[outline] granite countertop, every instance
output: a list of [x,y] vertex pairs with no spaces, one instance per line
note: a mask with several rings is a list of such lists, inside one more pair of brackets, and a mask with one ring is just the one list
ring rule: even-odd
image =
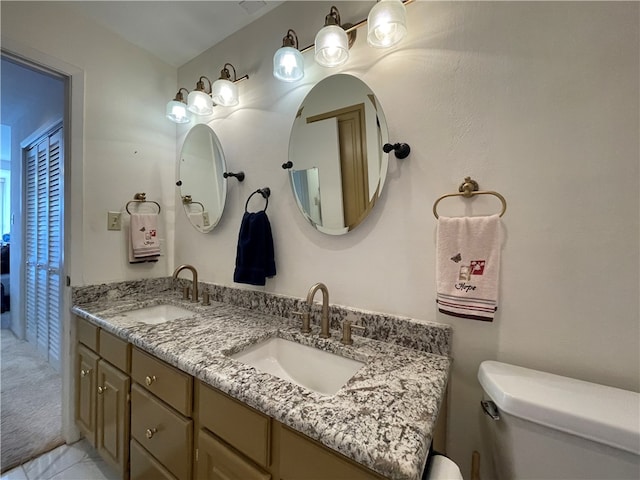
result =
[[[309,337],[300,333],[300,328],[287,319],[224,303],[213,302],[208,306],[183,301],[176,295],[150,295],[113,300],[106,296],[101,300],[73,305],[72,312],[193,376],[333,449],[388,478],[419,480],[426,461],[441,401],[444,395],[451,362],[450,358],[355,335],[353,346],[345,346],[339,342],[339,332],[333,330],[331,339],[318,338],[317,326]],[[347,384],[331,397],[303,388],[232,359],[227,356],[272,336],[276,336],[336,353],[366,363]],[[154,325],[142,324],[123,314],[127,311],[168,302],[194,311],[194,316]]]

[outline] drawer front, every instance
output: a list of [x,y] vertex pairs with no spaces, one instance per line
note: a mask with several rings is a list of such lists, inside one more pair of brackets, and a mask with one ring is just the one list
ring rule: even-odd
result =
[[98,350],[98,334],[99,328],[87,321],[81,318],[76,316],[76,324],[77,340],[85,345],[89,348],[97,352]]
[[199,430],[198,442],[199,450],[197,469],[197,480],[271,480],[271,475],[254,466],[251,462],[245,459],[212,435],[202,430]]
[[133,384],[131,391],[131,436],[150,453],[169,471],[180,480],[188,480],[191,476],[192,456],[193,424],[192,420],[183,417],[164,404],[137,384]]
[[134,381],[139,384],[184,415],[191,416],[193,395],[193,380],[191,376],[134,347],[132,355],[131,375]]
[[176,480],[176,478],[167,470],[136,441],[131,439],[130,454],[130,480]]
[[199,394],[199,417],[201,425],[213,432],[213,433],[260,465],[265,467],[269,466],[270,450],[270,418],[251,408],[201,383]]
[[99,350],[100,356],[122,371],[128,373],[130,369],[131,347],[129,343],[104,330],[100,329],[99,334]]

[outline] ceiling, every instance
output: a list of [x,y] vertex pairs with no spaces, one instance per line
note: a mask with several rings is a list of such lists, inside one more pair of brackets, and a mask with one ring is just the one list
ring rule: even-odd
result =
[[150,52],[172,66],[179,67],[200,54],[283,3],[283,1],[270,0],[166,1],[147,1],[76,1],[66,3],[69,7],[109,29],[134,44]]

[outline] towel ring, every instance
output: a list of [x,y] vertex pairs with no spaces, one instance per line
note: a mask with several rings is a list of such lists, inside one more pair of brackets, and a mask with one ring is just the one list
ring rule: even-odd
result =
[[477,182],[466,176],[464,182],[459,187],[459,193],[445,194],[438,198],[433,205],[433,213],[436,219],[438,219],[437,206],[442,199],[457,196],[462,196],[466,198],[469,198],[476,195],[492,195],[498,198],[502,204],[502,210],[499,216],[502,217],[506,211],[507,207],[506,199],[499,193],[494,191],[479,191],[479,186]]
[[249,212],[248,211],[248,205],[250,200],[255,194],[260,193],[266,201],[265,207],[263,211],[267,211],[266,210],[268,206],[268,199],[270,195],[270,189],[269,187],[265,187],[261,189],[258,189],[251,194],[248,198],[245,204],[245,213]]
[[182,203],[185,205],[195,205],[195,204],[200,205],[203,213],[205,210],[204,206],[201,202],[195,201],[192,200],[192,196],[190,195],[186,195],[182,196]]
[[135,198],[127,203],[125,207],[126,211],[131,215],[131,213],[129,209],[129,205],[133,203],[152,203],[156,205],[158,209],[158,215],[161,211],[161,207],[159,203],[155,201],[147,201],[146,198],[146,193],[136,193],[133,198]]

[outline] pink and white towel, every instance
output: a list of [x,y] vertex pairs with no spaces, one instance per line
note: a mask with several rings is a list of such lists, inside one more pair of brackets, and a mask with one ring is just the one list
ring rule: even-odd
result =
[[500,265],[501,241],[501,231],[500,216],[496,215],[477,217],[439,217],[437,230],[436,273],[436,301],[440,312],[453,316],[486,321],[493,321],[498,301],[498,285]]
[[129,262],[130,263],[152,262],[157,261],[160,254],[160,245],[158,233],[158,214],[148,214],[132,213],[130,220]]

